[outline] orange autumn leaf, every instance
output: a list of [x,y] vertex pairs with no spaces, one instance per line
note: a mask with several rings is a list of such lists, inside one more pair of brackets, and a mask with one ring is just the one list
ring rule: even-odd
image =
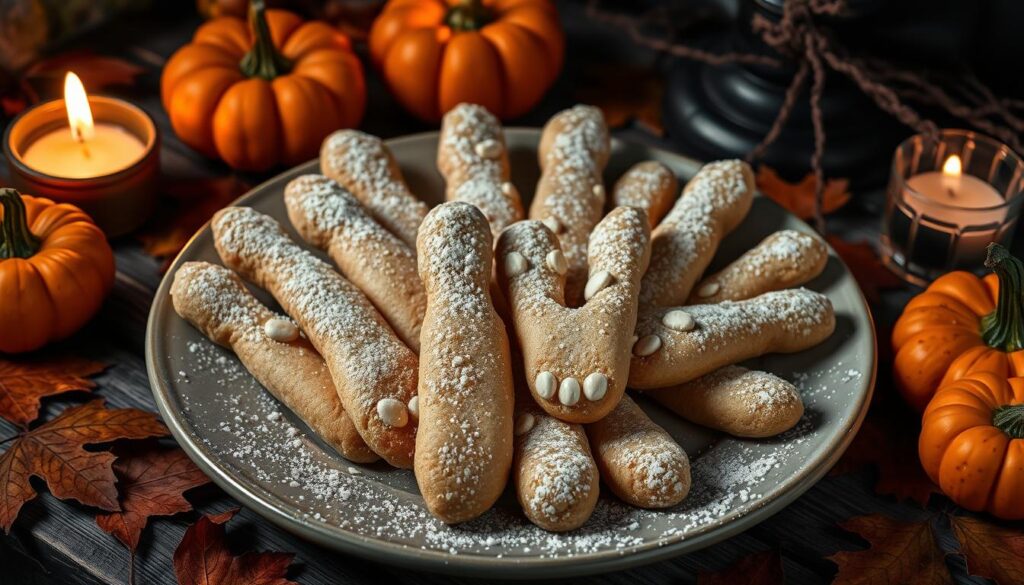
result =
[[120,456],[114,464],[114,470],[118,480],[121,510],[96,516],[97,524],[124,544],[134,556],[142,533],[151,516],[168,516],[193,510],[191,503],[184,498],[184,492],[211,482],[204,473],[178,448],[168,449],[155,446],[150,446],[144,450]]
[[103,371],[107,366],[99,362],[73,357],[60,357],[47,359],[25,359],[11,360],[0,358],[0,417],[20,426],[26,426],[38,417],[42,398],[71,391],[90,391],[96,385],[87,378]]
[[1024,583],[1024,533],[1018,528],[1011,528],[968,517],[951,517],[952,529],[960,544],[960,550],[966,560],[969,573],[994,580],[998,585],[1006,585]]
[[874,514],[852,518],[840,524],[843,529],[856,533],[869,542],[869,548],[861,551],[841,551],[829,557],[839,567],[833,585],[900,585],[904,584],[927,585],[952,585],[953,581],[945,563],[943,551],[938,547],[929,521],[915,522],[901,522],[881,515]]
[[238,512],[238,508],[215,515],[205,515],[187,529],[173,556],[174,569],[179,585],[298,585],[285,577],[293,558],[294,554],[274,552],[249,553],[239,556],[232,555],[225,546],[225,524]]
[[188,241],[212,216],[218,210],[230,204],[249,189],[249,185],[232,175],[224,177],[183,180],[169,183],[165,188],[167,203],[172,207],[164,213],[157,214],[157,218],[138,235],[146,252],[154,257],[168,260],[174,257]]
[[863,292],[866,299],[873,304],[879,302],[881,291],[900,287],[905,284],[901,279],[883,265],[878,255],[870,245],[864,242],[851,243],[835,236],[826,236],[827,240],[847,266]]
[[782,561],[778,551],[768,550],[748,555],[721,571],[710,573],[702,571],[698,574],[697,585],[780,585],[785,583]]
[[[761,164],[758,169],[756,177],[756,185],[759,191],[801,219],[806,220],[814,217],[816,184],[814,174],[810,173],[797,183],[791,183],[783,179],[769,166]],[[850,182],[846,179],[826,179],[822,204],[822,214],[835,212],[849,201],[851,194],[848,189]]]
[[114,455],[108,451],[85,450],[85,446],[106,443],[121,439],[137,439],[168,435],[167,430],[154,414],[134,409],[107,409],[101,398],[83,405],[67,409],[54,419],[18,436],[0,458],[0,504],[0,526],[5,532],[9,531],[23,505],[36,497],[37,493],[29,480],[34,476],[44,479],[52,495],[60,499],[72,499],[110,512],[119,509],[113,469]]

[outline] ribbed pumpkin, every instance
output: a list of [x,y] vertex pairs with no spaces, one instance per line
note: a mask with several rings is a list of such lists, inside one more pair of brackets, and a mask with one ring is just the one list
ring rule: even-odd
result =
[[82,326],[96,313],[113,284],[115,269],[113,255],[103,233],[84,212],[72,205],[55,203],[48,199],[20,195],[15,189],[0,189],[0,344],[0,353],[19,353],[37,349],[50,342],[68,337]]
[[924,413],[919,444],[919,454],[922,465],[929,476],[954,502],[970,510],[987,511],[1001,519],[1024,519],[1024,378],[1009,378],[989,372],[982,372],[961,379],[944,386],[937,392]]
[[503,120],[519,116],[531,109],[553,83],[561,69],[564,53],[564,36],[555,8],[549,0],[390,0],[374,23],[369,36],[369,46],[371,57],[398,101],[415,116],[427,121],[437,121],[450,109],[462,102],[480,104]]
[[1024,375],[1024,265],[999,244],[991,244],[985,265],[995,272],[982,278],[963,271],[952,272],[937,279],[922,293],[911,300],[895,324],[892,341],[895,354],[894,373],[896,385],[908,404],[922,412],[938,387],[978,372],[989,372],[1004,378]]
[[253,0],[250,9],[250,26],[244,20],[229,16],[218,17],[200,26],[191,42],[177,51],[166,64],[161,81],[162,100],[176,134],[188,145],[210,157],[220,158],[237,170],[262,171],[279,164],[293,165],[315,157],[324,137],[336,129],[357,126],[365,109],[366,89],[361,65],[352,51],[348,38],[324,22],[305,22],[296,14],[280,10],[265,10],[263,0]]

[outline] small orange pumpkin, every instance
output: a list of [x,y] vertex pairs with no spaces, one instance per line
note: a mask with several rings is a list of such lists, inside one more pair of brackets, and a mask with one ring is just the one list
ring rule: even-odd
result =
[[0,189],[0,344],[0,353],[18,353],[37,349],[50,342],[68,337],[82,326],[96,313],[113,284],[115,272],[113,254],[103,233],[84,212],[71,204],[56,204],[48,199],[21,195],[13,188]]
[[210,157],[218,157],[237,170],[262,171],[281,163],[291,166],[316,156],[323,138],[336,129],[357,126],[365,109],[366,91],[362,68],[346,36],[323,22],[305,22],[296,14],[280,10],[265,10],[263,0],[253,0],[250,9],[251,30],[244,20],[229,16],[218,17],[200,26],[191,42],[177,51],[165,66],[161,81],[162,101],[177,135],[188,145]]
[[501,119],[514,118],[527,112],[538,102],[557,77],[562,65],[565,41],[556,10],[550,0],[390,0],[375,21],[369,35],[369,52],[393,94],[406,109],[425,121],[437,121],[446,112],[463,101],[484,106]]
[[1009,378],[989,372],[981,372],[950,383],[937,392],[925,411],[919,443],[919,454],[922,465],[929,476],[954,502],[972,511],[987,511],[1000,518],[1009,520],[1024,519],[1024,378]]
[[990,244],[988,257],[985,264],[995,272],[982,278],[963,271],[952,272],[937,279],[922,293],[911,300],[895,324],[892,340],[895,353],[894,372],[896,385],[907,403],[922,412],[938,387],[978,372],[989,372],[1004,378],[1024,375],[1024,265],[999,244]]

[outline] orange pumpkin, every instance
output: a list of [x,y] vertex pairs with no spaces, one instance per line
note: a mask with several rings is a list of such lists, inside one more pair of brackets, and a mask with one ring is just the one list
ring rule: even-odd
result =
[[500,118],[507,119],[522,115],[535,105],[555,80],[561,68],[564,54],[564,37],[555,8],[548,0],[390,0],[373,24],[369,37],[370,54],[392,92],[403,106],[416,116],[427,121],[436,121],[446,112],[461,102],[475,103],[483,106]]
[[919,443],[919,456],[927,475],[957,504],[974,511],[987,511],[1000,518],[1011,520],[1024,519],[1024,378],[1009,378],[989,372],[982,372],[950,383],[937,392],[925,411]]
[[295,13],[278,10],[265,10],[263,0],[253,0],[250,10],[251,28],[241,19],[224,15],[200,26],[191,42],[177,51],[166,64],[161,81],[162,101],[177,135],[188,145],[210,157],[218,157],[237,170],[264,171],[280,163],[293,165],[315,157],[324,138],[335,129],[357,126],[362,117],[366,101],[364,74],[346,36],[323,22],[305,22]]
[[115,271],[113,255],[103,233],[84,212],[72,205],[55,203],[48,199],[20,195],[15,189],[0,189],[0,337],[0,353],[17,353],[37,349],[50,342],[65,338],[75,332],[96,313],[113,284]]
[[990,244],[986,266],[995,271],[982,279],[964,271],[952,272],[937,279],[922,293],[911,300],[895,324],[892,340],[895,353],[894,374],[897,387],[908,404],[922,412],[938,387],[978,372],[989,372],[1004,378],[1024,375],[1024,265],[999,244]]

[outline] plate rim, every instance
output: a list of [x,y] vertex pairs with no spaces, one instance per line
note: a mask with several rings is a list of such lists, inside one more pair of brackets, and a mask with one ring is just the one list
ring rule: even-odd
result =
[[[202,446],[194,441],[169,403],[170,389],[158,375],[156,349],[158,320],[167,308],[174,271],[199,236],[210,228],[208,220],[192,236],[170,264],[155,292],[147,320],[145,344],[145,361],[152,394],[161,416],[175,440],[192,460],[224,491],[257,514],[289,532],[335,551],[352,554],[377,562],[396,564],[405,568],[452,575],[484,577],[501,580],[527,578],[580,576],[619,570],[660,561],[704,548],[749,529],[785,508],[823,478],[848,448],[864,420],[874,392],[877,375],[878,343],[873,316],[862,291],[857,286],[858,300],[871,335],[870,375],[866,376],[866,391],[862,393],[855,415],[828,440],[825,453],[813,466],[802,469],[788,487],[758,501],[758,506],[742,513],[734,511],[719,522],[710,523],[696,534],[685,537],[676,536],[650,541],[625,549],[551,557],[500,558],[423,549],[357,534],[340,527],[328,528],[302,521],[262,494],[249,489],[210,459]],[[227,205],[243,204],[283,177],[306,172],[319,163],[317,158],[288,169],[258,184]],[[698,168],[703,164],[694,159],[653,146],[613,138],[613,143],[638,145],[663,157],[674,158],[682,165]],[[439,130],[404,135],[384,141],[390,147],[431,138],[437,141]],[[507,127],[504,133],[540,136],[540,128]],[[829,251],[849,274],[849,268],[826,242]]]

